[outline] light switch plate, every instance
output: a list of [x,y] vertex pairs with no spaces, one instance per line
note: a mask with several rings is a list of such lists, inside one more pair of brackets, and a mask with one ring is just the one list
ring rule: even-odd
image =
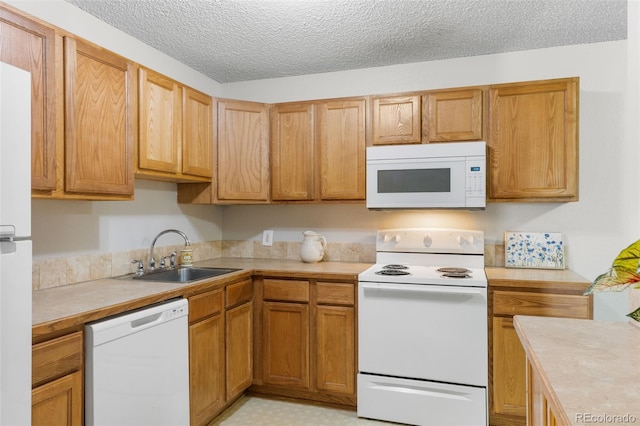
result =
[[263,232],[262,245],[265,246],[272,246],[273,242],[273,230],[264,230]]

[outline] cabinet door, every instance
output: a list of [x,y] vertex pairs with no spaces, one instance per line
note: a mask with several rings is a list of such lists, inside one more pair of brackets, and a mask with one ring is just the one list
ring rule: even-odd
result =
[[268,110],[266,105],[257,103],[234,101],[218,101],[218,134],[217,145],[218,157],[217,162],[218,176],[218,199],[225,200],[268,201],[269,176],[268,133]]
[[482,89],[463,90],[430,93],[426,97],[428,105],[427,113],[428,117],[428,139],[432,142],[482,140]]
[[355,394],[355,367],[355,324],[354,307],[318,306],[316,310],[316,381],[318,390],[348,394]]
[[318,135],[320,166],[320,198],[324,200],[365,200],[365,100],[350,100],[348,101],[331,101],[317,104],[318,121]]
[[183,94],[183,130],[182,171],[184,174],[203,177],[212,177],[213,173],[213,99],[209,96],[185,86]]
[[133,161],[135,132],[134,87],[133,64],[127,60],[110,52],[71,37],[65,37],[65,154],[66,158],[65,175],[65,192],[122,195],[131,196],[133,192],[134,165]]
[[150,70],[142,68],[139,71],[139,123],[138,168],[174,174],[179,172],[179,158],[181,146],[182,128],[181,106],[182,98],[182,88],[174,81]]
[[490,133],[488,142],[489,150],[489,199],[497,201],[577,201],[578,194],[578,78],[490,86]]
[[56,82],[63,77],[57,74],[55,69],[56,53],[55,30],[39,24],[10,11],[0,6],[0,61],[8,63],[31,73],[32,83],[31,109],[32,113],[31,126],[31,160],[32,189],[37,190],[54,190],[56,186]]
[[224,316],[219,314],[189,326],[190,388],[190,416],[192,425],[204,425],[215,416],[225,403],[224,358]]
[[81,372],[76,372],[40,386],[32,390],[32,425],[52,425],[81,426],[83,423],[83,381]]
[[305,304],[269,302],[263,302],[263,358],[264,384],[270,384],[309,389],[309,306]]
[[248,302],[226,312],[226,386],[226,400],[228,401],[233,399],[251,385],[253,377],[253,330],[252,302]]
[[270,120],[271,126],[271,145],[272,183],[271,190],[272,200],[313,200],[315,196],[314,185],[314,135],[313,104],[283,104],[272,107]]
[[513,325],[513,318],[493,317],[493,343],[492,412],[505,415],[526,416],[526,356]]
[[372,144],[377,145],[396,144],[417,143],[421,143],[421,97],[417,95],[413,96],[379,97],[372,98],[372,121],[373,137]]

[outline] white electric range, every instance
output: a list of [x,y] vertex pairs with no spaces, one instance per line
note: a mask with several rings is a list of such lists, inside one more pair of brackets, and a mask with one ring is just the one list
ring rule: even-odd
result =
[[441,426],[471,426],[488,424],[487,390],[488,378],[487,281],[484,269],[484,237],[481,231],[423,228],[381,230],[377,233],[376,250],[376,264],[359,275],[358,294],[358,416],[409,424]]

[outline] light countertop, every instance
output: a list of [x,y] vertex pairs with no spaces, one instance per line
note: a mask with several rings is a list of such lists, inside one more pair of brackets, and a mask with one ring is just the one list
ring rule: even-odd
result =
[[[115,277],[89,281],[41,290],[33,291],[32,321],[34,339],[62,330],[79,327],[85,323],[176,297],[188,297],[193,294],[254,276],[264,275],[303,279],[311,277],[321,279],[357,280],[357,275],[372,265],[368,263],[336,262],[302,263],[302,261],[252,258],[218,258],[195,262],[194,266],[236,268],[240,271],[219,277],[189,283],[143,282]],[[549,282],[554,282],[569,286],[580,284],[584,288],[586,279],[568,270],[561,271],[522,270],[491,267],[486,268],[490,286],[494,282],[504,286],[514,282],[520,285],[543,285]]]
[[614,424],[640,424],[640,328],[630,323],[544,317],[514,316],[514,325],[529,360],[551,390],[550,396],[565,413],[558,413],[572,425],[583,425],[587,423]]
[[34,291],[32,297],[32,334],[35,341],[42,337],[63,330],[77,328],[86,323],[176,297],[188,297],[193,294],[211,289],[233,282],[245,279],[250,279],[252,275],[265,275],[298,278],[336,279],[357,280],[357,275],[372,265],[363,263],[337,262],[304,263],[299,261],[243,258],[219,258],[194,263],[194,266],[236,268],[240,270],[223,276],[185,283],[178,283],[139,281],[117,277],[83,282],[70,285]]

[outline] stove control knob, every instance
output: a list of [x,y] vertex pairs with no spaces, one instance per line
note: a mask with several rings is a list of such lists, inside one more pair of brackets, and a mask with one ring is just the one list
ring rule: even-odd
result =
[[469,243],[469,241],[465,238],[462,236],[458,236],[456,239],[458,243],[462,246],[470,244]]
[[393,242],[397,243],[399,242],[401,238],[399,234],[394,234],[396,235],[390,234],[385,234],[383,238],[383,242],[386,243]]
[[433,242],[430,234],[426,234],[424,238],[423,243],[425,247],[429,247],[433,244],[431,243]]

